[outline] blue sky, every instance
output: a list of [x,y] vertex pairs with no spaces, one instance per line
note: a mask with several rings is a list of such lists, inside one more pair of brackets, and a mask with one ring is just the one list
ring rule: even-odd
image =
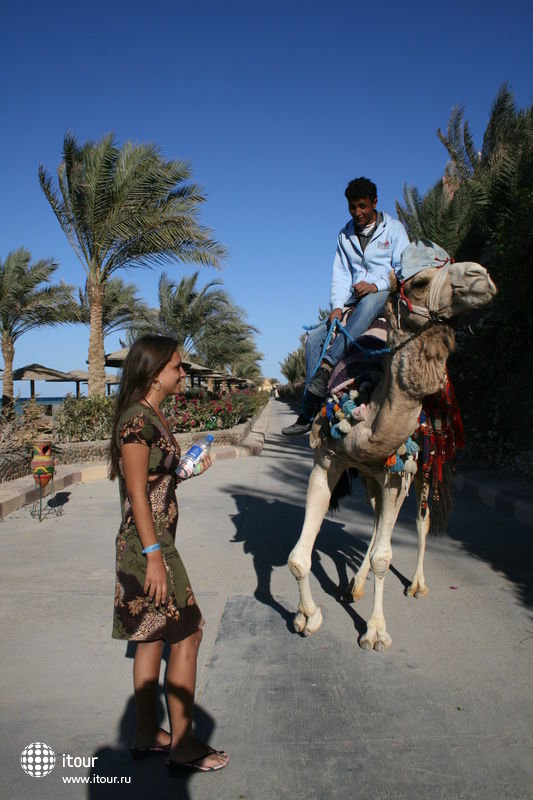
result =
[[[18,0],[3,9],[2,84],[0,258],[24,244],[35,258],[53,257],[59,261],[58,277],[79,287],[85,277],[42,193],[36,176],[39,162],[53,173],[60,161],[63,136],[70,129],[81,143],[114,131],[119,145],[127,140],[157,143],[165,157],[188,159],[208,198],[200,218],[228,248],[229,256],[220,273],[202,267],[200,282],[218,277],[260,332],[263,375],[280,377],[279,362],[297,346],[302,324],[315,322],[318,307],[327,305],[336,234],[348,218],[343,192],[348,180],[363,174],[377,182],[380,208],[392,213],[406,183],[425,190],[443,174],[447,156],[435,133],[446,126],[453,106],[462,104],[479,145],[493,100],[501,83],[508,81],[520,108],[532,103],[531,4],[521,0],[510,8],[492,0],[438,4],[382,1],[365,5],[348,0],[253,3],[236,0],[93,1],[89,4]],[[86,367],[89,330],[79,326],[37,331],[23,336],[16,345],[15,367],[36,361],[63,370]],[[122,277],[137,284],[144,300],[155,305],[158,269],[130,271]],[[178,279],[196,268],[178,263],[166,270]],[[41,395],[55,395],[62,384],[37,384]],[[106,353],[118,347],[118,335],[106,338]],[[25,397],[28,384],[15,385]]]

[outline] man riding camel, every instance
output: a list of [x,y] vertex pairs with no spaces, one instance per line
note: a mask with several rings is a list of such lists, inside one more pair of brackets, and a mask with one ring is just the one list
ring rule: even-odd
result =
[[331,304],[333,309],[326,321],[310,332],[306,344],[306,387],[300,413],[295,423],[282,429],[282,433],[288,436],[305,434],[310,431],[313,419],[326,395],[331,371],[341,359],[350,343],[347,337],[339,333],[324,355],[317,370],[317,367],[329,329],[335,319],[341,321],[346,307],[354,307],[344,326],[351,339],[356,339],[368,329],[372,321],[382,312],[390,292],[390,271],[399,271],[401,254],[410,241],[402,224],[385,213],[377,210],[377,186],[367,178],[361,177],[351,181],[345,191],[351,220],[342,228],[337,239],[337,247],[333,265],[331,291]]

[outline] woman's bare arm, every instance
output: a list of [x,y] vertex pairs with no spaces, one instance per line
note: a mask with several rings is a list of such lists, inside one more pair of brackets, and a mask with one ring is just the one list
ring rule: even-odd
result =
[[[130,500],[135,524],[144,550],[157,542],[151,511],[147,496],[148,472],[150,449],[145,445],[134,443],[128,443],[121,446],[122,467],[128,496]],[[162,556],[161,549],[146,554],[147,566],[144,590],[157,606],[167,601],[167,575]]]

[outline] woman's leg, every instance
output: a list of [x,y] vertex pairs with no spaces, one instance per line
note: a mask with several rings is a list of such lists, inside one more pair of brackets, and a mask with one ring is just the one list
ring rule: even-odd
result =
[[198,649],[202,638],[202,632],[198,631],[180,642],[171,645],[166,680],[166,690],[172,734],[170,759],[178,763],[196,761],[204,767],[214,767],[224,765],[228,762],[228,756],[216,754],[209,746],[192,736],[192,719],[196,679]]
[[170,743],[169,734],[159,728],[157,720],[157,708],[160,668],[164,643],[160,641],[154,642],[138,642],[134,659],[133,678],[137,717],[137,725],[134,746],[142,748],[158,744],[166,746]]

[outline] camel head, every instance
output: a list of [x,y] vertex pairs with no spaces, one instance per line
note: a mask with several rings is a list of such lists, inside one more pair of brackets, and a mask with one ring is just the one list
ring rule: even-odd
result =
[[491,302],[497,292],[495,285],[486,269],[478,263],[470,262],[448,263],[441,267],[431,267],[417,272],[399,285],[399,292],[396,296],[398,305],[396,317],[400,319],[400,326],[414,330],[422,328],[430,322],[452,322],[471,312],[482,308]]
[[[486,269],[479,264],[471,262],[451,263],[445,252],[441,251],[446,258],[435,257],[435,261],[441,261],[443,265],[426,267],[415,264],[411,272],[407,267],[405,272],[406,278],[399,285],[398,290],[390,301],[389,314],[393,342],[405,341],[405,336],[414,335],[418,342],[416,355],[407,352],[399,354],[398,377],[400,387],[412,397],[422,397],[437,391],[446,369],[446,362],[455,345],[454,328],[461,318],[470,318],[471,313],[483,308],[494,298],[497,290]],[[411,254],[420,245],[412,244]],[[413,259],[419,255],[416,251]]]

